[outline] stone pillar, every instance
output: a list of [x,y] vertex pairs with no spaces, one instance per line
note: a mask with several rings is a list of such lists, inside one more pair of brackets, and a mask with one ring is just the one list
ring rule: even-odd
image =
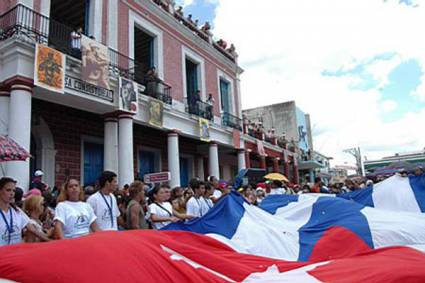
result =
[[243,149],[238,149],[237,153],[238,157],[238,171],[243,170],[241,169],[246,169],[246,163],[245,154],[245,150]]
[[219,162],[218,150],[218,146],[217,143],[213,142],[211,142],[209,146],[209,175],[217,177],[217,179],[220,179]]
[[309,171],[309,182],[312,183],[316,183],[314,182],[315,176],[314,171],[315,170],[311,169]]
[[174,132],[170,132],[169,134],[168,132],[168,167],[170,172],[171,178],[170,183],[170,187],[173,188],[177,186],[180,186],[180,163],[179,148],[179,144],[178,133]]
[[250,156],[250,152],[251,151],[247,150],[245,152],[245,157],[246,167],[247,169],[251,168]]
[[205,178],[204,160],[203,156],[199,156],[197,159],[197,176],[201,179],[199,180],[204,180]]
[[294,178],[293,183],[295,184],[299,184],[299,177],[298,166],[298,162],[296,156],[293,156],[293,162]]
[[[0,135],[8,135],[9,117],[9,116],[10,95],[9,91],[0,90]],[[7,171],[7,162],[1,162],[0,165],[0,177],[5,176]]]
[[121,189],[125,184],[129,184],[134,181],[134,177],[133,142],[133,114],[123,113],[118,116],[119,130],[119,145],[118,143],[119,161],[118,163],[119,167],[118,173],[119,185]]
[[284,150],[283,154],[283,158],[284,164],[283,162],[284,168],[284,174],[289,180],[289,158],[286,152]]
[[273,158],[273,172],[278,173],[279,173],[280,169],[279,171],[279,158]]
[[264,156],[259,156],[260,168],[263,169],[267,169],[266,162],[266,157]]
[[104,125],[104,170],[110,170],[108,171],[118,172],[118,133],[118,122],[117,118],[113,117],[106,117]]
[[[11,138],[29,152],[30,151],[31,135],[31,110],[32,88],[22,84],[16,84],[11,87],[9,113],[9,128],[8,133],[10,138]],[[12,161],[7,163],[7,175],[17,180],[19,185],[25,192],[29,189],[30,174],[29,170],[30,162],[28,158],[26,161]]]

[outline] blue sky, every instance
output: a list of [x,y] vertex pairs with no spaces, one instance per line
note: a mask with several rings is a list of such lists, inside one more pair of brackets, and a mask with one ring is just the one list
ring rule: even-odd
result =
[[420,84],[420,80],[423,74],[422,68],[417,59],[410,59],[404,60],[394,67],[388,74],[386,83],[382,86],[380,80],[376,78],[367,68],[379,61],[389,61],[395,58],[398,54],[394,52],[389,52],[377,55],[372,58],[359,63],[348,69],[341,68],[335,71],[326,70],[322,72],[322,76],[337,77],[335,78],[349,76],[357,79],[350,86],[351,89],[365,91],[376,88],[382,95],[382,101],[390,100],[396,103],[397,107],[393,111],[382,113],[382,118],[384,122],[393,122],[403,117],[406,113],[411,112],[418,113],[425,105],[411,94]]

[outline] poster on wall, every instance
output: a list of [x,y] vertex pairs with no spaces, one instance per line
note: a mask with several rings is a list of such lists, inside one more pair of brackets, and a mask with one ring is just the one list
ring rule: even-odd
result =
[[265,151],[263,142],[259,140],[257,140],[257,150],[259,155],[262,156],[266,156],[266,152]]
[[203,141],[208,142],[210,141],[210,133],[209,122],[208,120],[203,118],[199,118],[200,135],[200,139]]
[[138,100],[137,85],[134,81],[121,77],[119,79],[119,109],[125,111],[135,113],[137,113],[138,107]]
[[163,104],[162,102],[155,99],[150,99],[148,103],[149,115],[149,119],[148,123],[153,126],[162,127],[163,125]]
[[106,89],[110,89],[109,80],[109,62],[108,51],[107,47],[83,35],[81,42],[82,54],[82,80],[89,83]]
[[65,81],[65,68],[66,64],[65,60],[66,56],[60,52],[56,50],[40,44],[36,44],[36,49],[34,69],[34,85],[56,92],[60,93],[64,93]]

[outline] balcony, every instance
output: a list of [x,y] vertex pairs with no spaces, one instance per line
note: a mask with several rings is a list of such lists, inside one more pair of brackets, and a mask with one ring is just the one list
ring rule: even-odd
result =
[[195,115],[208,120],[212,121],[214,117],[213,114],[213,106],[205,102],[199,101],[191,101],[190,99],[186,99],[186,111],[191,114]]
[[233,115],[227,112],[224,112],[222,115],[222,121],[223,125],[231,127],[238,130],[242,131],[242,120],[236,116]]
[[[22,4],[18,4],[13,8],[0,16],[0,41],[14,36],[27,38],[36,42],[45,44],[68,55],[77,59],[81,59],[72,51],[71,44],[71,33],[73,29],[36,12]],[[108,47],[109,63],[110,71],[113,75],[120,76],[130,79],[134,79],[134,70],[135,62],[130,58]]]
[[[159,100],[167,104],[172,105],[171,86],[170,86],[165,83],[161,81],[157,81],[159,82],[146,82],[140,83],[146,86],[145,90],[144,90],[143,94],[154,98]],[[138,81],[136,78],[136,82]]]

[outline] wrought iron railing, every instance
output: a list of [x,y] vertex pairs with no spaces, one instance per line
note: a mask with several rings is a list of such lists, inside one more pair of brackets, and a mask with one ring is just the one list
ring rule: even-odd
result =
[[144,94],[151,97],[158,99],[167,104],[172,105],[172,103],[171,86],[168,85],[161,81],[154,81],[150,82],[143,82],[143,83],[146,87],[143,93]]
[[223,125],[231,127],[235,129],[242,130],[242,119],[227,112],[223,112],[222,115],[222,121]]
[[212,105],[202,101],[194,99],[192,99],[189,97],[186,101],[186,111],[191,114],[196,115],[205,119],[209,120],[213,120],[214,116],[213,115],[213,107]]
[[[14,7],[0,16],[0,41],[15,36],[21,36],[39,43],[47,44],[52,47],[70,56],[80,59],[78,55],[72,50],[71,39],[72,28],[62,24],[30,9],[22,4],[19,4]],[[135,62],[130,58],[108,47],[109,63],[111,74],[122,76],[130,79],[134,79],[134,74]]]

